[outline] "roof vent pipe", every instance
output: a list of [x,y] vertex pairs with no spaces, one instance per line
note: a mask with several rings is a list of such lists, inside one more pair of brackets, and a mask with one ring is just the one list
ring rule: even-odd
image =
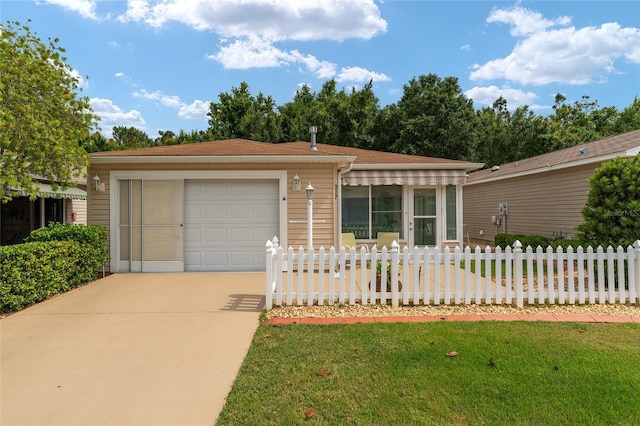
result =
[[309,131],[311,135],[311,141],[310,150],[317,150],[316,139],[317,131],[317,127],[315,126],[311,126],[309,129]]

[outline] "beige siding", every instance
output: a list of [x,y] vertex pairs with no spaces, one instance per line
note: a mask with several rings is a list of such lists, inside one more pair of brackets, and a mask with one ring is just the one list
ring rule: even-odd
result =
[[[87,225],[87,200],[69,199],[71,200],[67,200],[66,215],[65,222],[77,225]],[[72,217],[72,213],[76,213],[76,219],[74,222]]]
[[[288,169],[288,239],[287,244],[297,249],[300,246],[307,247],[307,223],[300,223],[307,220],[308,212],[308,202],[304,188],[310,183],[314,187],[313,206],[313,246],[317,249],[321,246],[328,248],[336,243],[336,195],[335,191],[337,179],[337,168],[327,165],[309,166],[305,165],[304,167],[294,166]],[[296,174],[301,178],[302,190],[298,192],[292,190],[293,179]]]
[[498,228],[491,222],[491,215],[498,215],[498,203],[508,202],[508,214],[506,224],[506,233],[541,235],[550,237],[559,232],[574,237],[576,233],[576,226],[582,222],[581,211],[585,204],[589,188],[588,179],[593,174],[596,167],[590,165],[561,170],[553,170],[538,174],[464,186],[464,233],[465,241],[485,240],[493,242],[496,232],[503,232],[503,225]]
[[[251,176],[251,172],[255,170],[287,170],[287,215],[288,237],[286,244],[296,248],[300,246],[307,247],[307,224],[298,222],[307,220],[307,198],[304,189],[310,181],[314,188],[313,209],[314,222],[313,227],[314,247],[318,248],[323,246],[327,248],[337,243],[336,219],[337,215],[336,198],[337,168],[333,164],[258,164],[244,165],[222,164],[218,165],[204,164],[119,164],[107,165],[95,164],[90,167],[88,181],[92,182],[92,178],[97,173],[105,185],[105,191],[98,193],[91,185],[87,185],[88,201],[88,223],[92,225],[100,225],[105,227],[109,233],[110,226],[109,219],[109,187],[110,171],[117,170],[190,170],[227,170],[231,171],[246,170],[247,176]],[[298,192],[292,190],[292,181],[296,173],[302,180],[302,190]]]

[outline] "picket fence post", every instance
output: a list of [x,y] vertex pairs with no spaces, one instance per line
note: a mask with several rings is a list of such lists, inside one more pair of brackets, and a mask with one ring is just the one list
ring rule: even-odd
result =
[[[634,253],[635,257],[632,263],[630,260],[628,263],[630,266],[629,274],[630,280],[633,275],[635,282],[629,286],[631,292],[633,286],[633,293],[630,294],[630,303],[635,303],[640,300],[640,240],[636,240],[633,246],[634,248]],[[630,265],[633,264],[633,266]]]
[[268,239],[265,245],[265,255],[266,273],[265,304],[265,309],[272,309],[273,286],[272,271],[272,242]]
[[516,301],[516,306],[519,308],[523,308],[523,278],[522,257],[523,253],[522,248],[522,244],[518,239],[514,243],[515,266],[514,271],[515,279]]

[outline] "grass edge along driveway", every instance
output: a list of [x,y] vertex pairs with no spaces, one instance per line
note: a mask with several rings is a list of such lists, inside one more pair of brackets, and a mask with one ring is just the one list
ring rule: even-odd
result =
[[264,324],[259,327],[217,424],[226,425],[272,424],[381,425],[413,424],[422,425],[462,424],[525,425],[640,424],[640,325],[527,322],[488,322],[399,323],[340,325],[291,325],[276,327]]

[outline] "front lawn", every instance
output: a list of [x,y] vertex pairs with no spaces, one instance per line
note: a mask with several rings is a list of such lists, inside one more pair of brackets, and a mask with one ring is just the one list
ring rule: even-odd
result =
[[526,322],[439,322],[318,326],[313,325],[259,326],[252,345],[218,421],[218,425],[284,425],[307,424],[346,425],[395,425],[406,424],[429,425],[465,424],[508,425],[625,425],[640,424],[640,350],[640,326],[636,324],[593,324]]

